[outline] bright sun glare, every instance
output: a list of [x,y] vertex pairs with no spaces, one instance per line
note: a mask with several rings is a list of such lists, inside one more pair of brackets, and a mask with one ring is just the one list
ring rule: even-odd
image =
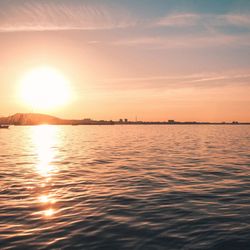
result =
[[50,109],[58,107],[64,105],[69,101],[71,96],[70,93],[69,84],[65,77],[61,73],[55,69],[48,67],[39,67],[41,68],[36,68],[26,73],[21,80],[21,96],[23,101],[30,106],[35,109]]

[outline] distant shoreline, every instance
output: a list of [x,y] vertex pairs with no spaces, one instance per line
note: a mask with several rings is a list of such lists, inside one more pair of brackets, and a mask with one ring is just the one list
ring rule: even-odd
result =
[[119,119],[118,121],[108,120],[93,120],[89,118],[79,119],[63,119],[53,116],[44,114],[34,113],[18,113],[11,116],[5,117],[0,117],[0,124],[7,125],[25,126],[38,125],[45,125],[43,124],[52,125],[70,125],[74,126],[85,125],[172,125],[229,125],[250,125],[250,122],[240,122],[236,121],[228,122],[208,122],[186,121],[182,122],[182,121],[169,120],[160,122],[160,121],[156,122],[150,121],[130,121],[127,119]]
[[184,123],[186,122],[180,123],[174,123],[172,124],[164,122],[144,122],[140,123],[136,122],[125,123],[113,122],[112,124],[110,123],[101,123],[95,122],[97,123],[92,123],[72,124],[51,124],[47,123],[31,124],[9,124],[7,125],[14,126],[38,126],[45,125],[64,126],[110,126],[119,125],[123,126],[136,125],[153,125],[170,126],[183,125],[181,126],[188,125],[195,125],[200,126],[205,125],[209,125],[224,126],[222,125],[229,126],[235,126],[250,125],[250,123],[239,123],[235,124],[231,123],[210,123],[206,122],[196,123]]

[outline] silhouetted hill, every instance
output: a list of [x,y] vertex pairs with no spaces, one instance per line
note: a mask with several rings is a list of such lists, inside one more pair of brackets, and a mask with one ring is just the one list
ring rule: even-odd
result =
[[72,120],[67,120],[58,118],[50,115],[34,113],[18,113],[16,114],[11,116],[5,117],[0,118],[0,123],[2,124],[21,125],[35,125],[44,124],[63,125],[68,125],[74,123],[74,121]]
[[111,121],[97,121],[89,119],[77,120],[79,119],[70,120],[72,119],[63,119],[49,115],[36,113],[18,113],[11,116],[5,117],[1,117],[0,120],[0,124],[19,125],[39,125],[43,124],[58,125],[112,125],[115,124]]

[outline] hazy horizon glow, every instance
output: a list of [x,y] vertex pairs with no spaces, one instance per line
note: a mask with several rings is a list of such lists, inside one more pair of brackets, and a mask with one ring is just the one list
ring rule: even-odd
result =
[[250,121],[250,2],[246,0],[197,1],[191,0],[182,1],[166,0],[146,0],[142,2],[129,0],[91,0],[82,1],[78,0],[45,1],[25,0],[0,1],[0,51],[2,62],[0,66],[0,116],[8,115],[18,112],[41,112],[42,108],[27,106],[20,98],[20,80],[24,74],[44,65],[58,70],[69,82],[70,88],[76,96],[65,106],[59,105],[55,108],[47,108],[44,112],[67,118],[117,119],[122,118],[148,120],[166,120],[170,119],[190,121]]

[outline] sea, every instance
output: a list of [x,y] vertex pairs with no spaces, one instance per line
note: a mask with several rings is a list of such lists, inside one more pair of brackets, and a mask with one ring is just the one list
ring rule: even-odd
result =
[[120,249],[136,249],[140,250],[155,249],[174,249],[250,250],[250,125],[140,125],[88,126],[43,126],[15,126],[0,130],[0,249]]

